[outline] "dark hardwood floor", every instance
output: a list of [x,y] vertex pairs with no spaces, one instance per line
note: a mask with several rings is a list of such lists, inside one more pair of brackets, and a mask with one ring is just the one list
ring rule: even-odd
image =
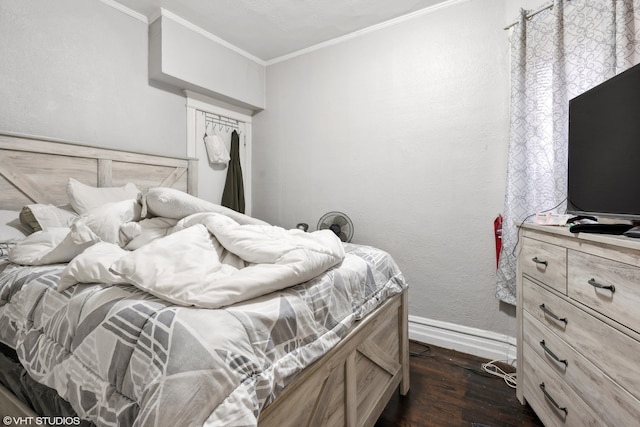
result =
[[[543,425],[529,406],[520,404],[516,397],[515,389],[509,387],[502,378],[485,373],[480,365],[488,360],[466,354],[433,346],[427,346],[411,341],[410,346],[411,385],[409,394],[403,397],[396,393],[377,422],[376,427],[451,427],[463,426],[470,427],[475,423],[483,426],[496,427],[512,426],[527,427],[539,427]],[[507,371],[508,367],[501,365]]]

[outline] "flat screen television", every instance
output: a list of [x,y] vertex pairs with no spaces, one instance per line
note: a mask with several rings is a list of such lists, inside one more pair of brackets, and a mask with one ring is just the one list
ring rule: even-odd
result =
[[640,64],[639,64],[598,85],[569,101],[568,168],[567,211],[571,214],[626,219],[640,221]]

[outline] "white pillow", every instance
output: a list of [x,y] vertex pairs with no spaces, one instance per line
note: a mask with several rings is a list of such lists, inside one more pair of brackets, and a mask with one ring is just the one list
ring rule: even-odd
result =
[[49,204],[32,204],[24,206],[20,214],[20,219],[23,225],[28,226],[35,231],[45,230],[52,227],[68,227],[71,220],[77,218],[77,215],[70,206],[66,207],[62,206],[60,207]]
[[92,240],[81,244],[76,243],[73,238],[69,228],[64,228],[51,228],[45,231],[35,232],[16,244],[10,251],[8,257],[11,262],[22,265],[41,265],[61,263],[69,261],[82,252],[88,247],[94,244]]
[[18,211],[4,210],[0,210],[0,243],[15,243],[23,239],[30,234],[31,231],[25,227],[20,223]]
[[114,244],[105,242],[100,242],[88,248],[83,252],[71,260],[69,264],[62,273],[60,279],[57,290],[61,292],[78,283],[87,283],[120,284],[128,283],[127,281],[119,276],[112,273],[109,268],[113,263],[128,252]]
[[95,241],[100,240],[106,242],[118,244],[123,247],[126,242],[121,242],[120,229],[121,226],[131,221],[140,221],[141,205],[134,199],[108,203],[92,210],[81,216],[74,222],[72,227],[76,242],[83,242],[87,240]]
[[155,187],[148,190],[142,199],[145,204],[148,211],[152,216],[156,216],[176,219],[180,219],[196,213],[213,212],[223,214],[231,218],[240,224],[270,225],[263,221],[235,211],[226,207],[200,199],[187,193],[172,188],[160,187]]
[[71,205],[78,214],[83,214],[88,212],[107,203],[117,202],[130,199],[137,199],[141,191],[133,184],[129,183],[121,187],[94,187],[86,185],[70,177],[67,186],[67,192]]

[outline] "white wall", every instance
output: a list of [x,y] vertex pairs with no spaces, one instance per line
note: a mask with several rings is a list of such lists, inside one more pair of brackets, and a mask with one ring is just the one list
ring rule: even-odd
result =
[[508,33],[504,31],[505,19],[515,18],[517,9],[506,18],[506,0],[452,1],[448,7],[267,67],[267,108],[254,117],[253,162],[254,215],[288,228],[307,221],[313,228],[322,214],[333,209],[346,212],[355,223],[355,242],[386,248],[395,257],[410,283],[410,314],[515,336],[514,309],[495,300],[495,259],[493,220],[503,207],[508,137],[509,80],[508,71]]
[[148,38],[148,25],[98,1],[74,0],[0,0],[0,132],[13,132],[76,141],[84,144],[176,156],[186,156],[186,117],[184,96],[150,85],[147,66]]
[[[411,284],[410,301],[412,315],[513,335],[516,326],[512,308],[500,305],[494,297],[495,269],[492,221],[503,205],[508,129],[508,34],[502,27],[516,19],[519,5],[532,9],[542,2],[530,0],[517,4],[509,0],[475,0],[451,3],[449,7],[267,67],[267,109],[253,118],[253,214],[288,228],[303,220],[314,227],[320,215],[332,209],[345,210],[356,224],[355,242],[379,246],[393,253]],[[180,156],[186,154],[185,99],[181,94],[149,83],[147,63],[148,25],[97,1],[73,0],[0,0],[0,130],[74,140],[94,145]]]
[[264,65],[242,55],[205,36],[201,30],[183,21],[177,22],[166,16],[162,16],[150,25],[150,77],[157,81],[164,82],[182,89],[188,89],[238,106],[242,108],[259,111],[263,109],[265,104],[264,82],[265,76]]

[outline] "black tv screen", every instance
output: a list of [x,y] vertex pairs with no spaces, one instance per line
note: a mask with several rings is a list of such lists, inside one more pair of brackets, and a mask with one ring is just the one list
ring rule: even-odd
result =
[[569,101],[568,170],[567,209],[569,213],[640,220],[640,65],[637,65],[598,85]]

